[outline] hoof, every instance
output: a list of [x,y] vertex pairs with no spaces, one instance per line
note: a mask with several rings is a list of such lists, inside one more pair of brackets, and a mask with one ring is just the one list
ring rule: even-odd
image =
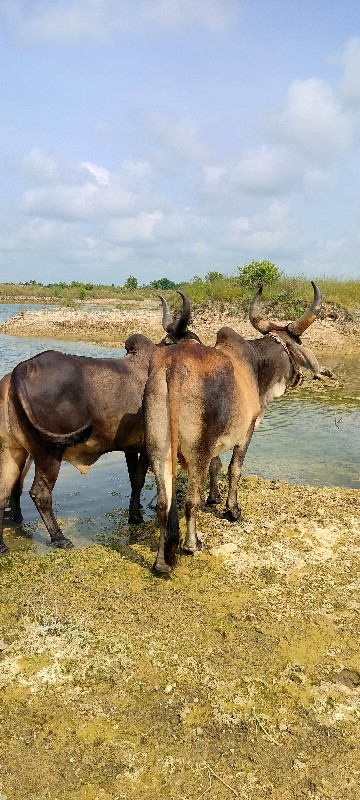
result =
[[152,570],[153,574],[157,576],[158,577],[166,578],[170,578],[172,573],[172,568],[164,562],[165,563],[157,563],[156,560],[153,565]]
[[214,498],[210,498],[210,495],[206,500],[206,505],[209,506],[213,506],[217,505],[221,503],[221,498],[218,494],[218,496]]
[[2,542],[0,545],[0,555],[2,555],[8,552],[9,552],[9,548],[7,547],[5,543]]
[[241,518],[241,511],[238,507],[233,510],[227,509],[226,509],[223,515],[223,518],[231,522],[235,522],[240,520]]
[[196,545],[196,549],[191,548],[184,545],[182,552],[183,554],[195,557],[201,552],[203,548],[203,544],[201,540],[197,538]]
[[74,547],[74,545],[71,540],[70,540],[65,537],[62,538],[54,541],[53,542],[53,543],[57,548],[62,549],[70,549]]
[[12,518],[12,521],[16,524],[21,524],[23,521],[23,516],[20,511],[20,513],[15,513]]

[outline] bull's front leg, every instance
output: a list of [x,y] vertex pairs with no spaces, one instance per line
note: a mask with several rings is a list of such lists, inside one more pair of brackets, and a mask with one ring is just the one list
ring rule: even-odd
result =
[[224,517],[230,521],[237,521],[241,516],[241,509],[239,508],[237,494],[239,480],[241,475],[241,471],[244,458],[244,454],[239,446],[236,446],[233,451],[232,457],[228,469],[228,492]]
[[254,422],[250,427],[244,445],[237,445],[234,447],[232,456],[228,470],[228,478],[229,486],[224,517],[230,521],[238,521],[241,517],[241,509],[239,508],[237,495],[238,489],[238,485],[240,478],[244,459],[250,442],[254,427]]
[[219,493],[218,482],[222,467],[221,461],[219,456],[212,458],[210,462],[209,469],[210,484],[208,498],[207,496],[206,505],[212,506],[221,503],[221,498]]
[[125,452],[125,456],[131,485],[131,494],[129,508],[129,523],[137,525],[143,523],[144,521],[141,511],[140,496],[144,485],[149,462],[145,448],[138,453],[130,451]]

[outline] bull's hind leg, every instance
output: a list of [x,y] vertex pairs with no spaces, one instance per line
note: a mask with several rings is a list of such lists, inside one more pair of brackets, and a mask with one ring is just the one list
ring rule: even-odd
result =
[[202,541],[197,537],[196,524],[197,513],[201,503],[201,492],[205,479],[206,474],[209,467],[209,461],[204,464],[200,460],[194,465],[189,467],[188,476],[188,485],[185,502],[186,531],[186,535],[183,552],[189,555],[194,555],[202,549]]
[[21,523],[23,519],[20,500],[22,491],[21,486],[21,480],[20,475],[14,486],[9,499],[9,503],[11,510],[12,520],[17,523]]
[[153,568],[153,572],[158,575],[165,577],[169,576],[175,566],[180,536],[178,514],[175,495],[172,494],[172,476],[171,453],[169,449],[167,458],[164,463],[162,458],[154,458],[152,466],[156,478],[157,488],[157,514],[160,531],[159,544],[157,555]]
[[140,497],[142,489],[144,485],[149,462],[145,449],[139,453],[130,451],[125,452],[125,456],[131,485],[131,494],[129,508],[129,524],[140,524],[144,522],[141,512]]
[[3,540],[3,524],[4,512],[10,495],[19,478],[21,470],[26,460],[26,452],[21,449],[17,450],[11,450],[3,446],[0,452],[0,554],[7,553],[8,549]]
[[49,533],[52,543],[58,547],[63,549],[73,547],[72,542],[65,537],[54,516],[52,504],[52,492],[58,476],[61,464],[62,450],[61,452],[54,448],[53,454],[46,454],[42,453],[34,456],[35,470],[35,475],[33,483],[30,490],[30,495]]

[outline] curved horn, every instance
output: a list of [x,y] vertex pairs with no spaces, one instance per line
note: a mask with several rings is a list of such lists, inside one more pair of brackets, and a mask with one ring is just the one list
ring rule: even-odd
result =
[[249,309],[249,319],[254,328],[263,334],[267,334],[271,331],[280,330],[284,330],[285,326],[276,323],[269,320],[264,319],[261,315],[260,306],[260,300],[262,293],[262,287],[260,287],[250,304]]
[[290,323],[287,327],[288,330],[292,335],[299,336],[314,322],[320,313],[322,302],[322,298],[321,291],[313,281],[311,281],[314,293],[314,300],[305,314],[295,321]]
[[256,293],[250,304],[249,309],[249,319],[254,328],[263,334],[268,333],[270,323],[261,317],[260,306],[260,300],[262,293],[262,287],[260,287]]
[[168,329],[170,325],[172,325],[173,320],[172,319],[172,315],[168,304],[166,300],[162,295],[158,295],[161,301],[162,305],[163,312],[162,325],[165,331],[168,332]]
[[182,297],[183,307],[181,315],[177,321],[174,325],[173,331],[176,336],[180,338],[186,333],[188,326],[190,322],[191,311],[189,299],[187,297],[182,291],[176,290],[178,294]]

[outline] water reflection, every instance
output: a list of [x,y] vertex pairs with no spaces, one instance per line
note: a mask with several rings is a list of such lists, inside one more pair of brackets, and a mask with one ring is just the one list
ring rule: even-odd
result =
[[[263,477],[284,480],[290,483],[360,488],[359,459],[360,427],[360,377],[356,359],[339,359],[323,364],[334,369],[339,380],[318,385],[310,381],[302,388],[272,403],[260,427],[254,434],[245,461],[243,475],[256,474]],[[123,453],[112,453],[104,456],[92,468],[87,476],[83,476],[68,464],[63,464],[54,492],[54,508],[65,535],[73,540],[77,548],[98,541],[102,543],[115,539],[120,542],[128,536],[127,511],[129,500],[129,484]],[[124,356],[121,348],[109,348],[78,342],[25,338],[0,335],[0,376],[9,371],[20,361],[47,349],[54,349],[69,353],[117,358]],[[38,553],[47,552],[49,545],[49,537],[28,494],[33,475],[31,471],[26,480],[22,503],[24,521],[20,531],[29,537],[22,537],[18,528],[7,523],[5,538],[11,549],[35,548]],[[143,496],[144,516],[147,520],[155,516],[152,504],[155,493],[154,483],[150,475]],[[24,306],[0,306],[0,322],[22,310]]]

